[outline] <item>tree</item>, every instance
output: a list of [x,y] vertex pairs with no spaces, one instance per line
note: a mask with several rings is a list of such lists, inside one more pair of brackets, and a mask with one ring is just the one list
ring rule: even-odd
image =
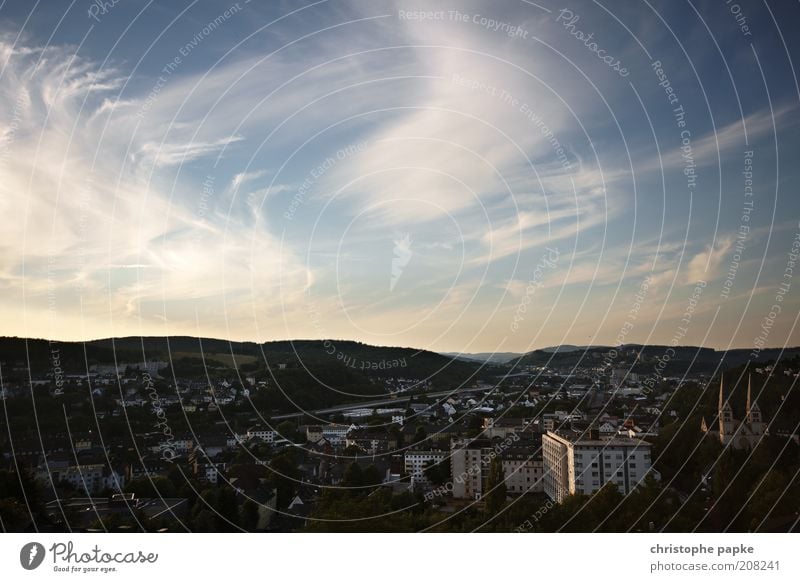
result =
[[221,522],[220,531],[236,531],[235,525],[238,524],[238,506],[235,491],[229,487],[217,488],[218,494],[218,501],[217,508]]
[[423,426],[419,426],[416,431],[413,439],[412,444],[417,444],[426,440],[428,435],[427,436],[427,432]]
[[648,474],[644,481],[633,491],[628,495],[624,497],[617,511],[615,527],[614,531],[624,531],[630,529],[637,531],[649,531],[651,521],[654,528],[659,529],[670,516],[669,507],[666,506],[670,498],[665,494],[661,485],[652,475]]
[[[349,488],[357,488],[363,486],[363,476],[361,468],[358,463],[354,462],[347,467],[343,476],[342,487]],[[355,494],[359,493],[359,490],[351,492]]]
[[279,436],[291,442],[297,442],[297,428],[295,424],[287,420],[277,425],[276,430]]
[[751,531],[769,531],[770,518],[785,518],[797,517],[797,500],[798,488],[796,484],[792,485],[790,478],[776,469],[772,469],[763,478],[753,489],[748,506],[748,512],[750,516],[749,526]]
[[259,518],[259,509],[257,504],[251,499],[247,499],[242,505],[240,512],[240,526],[245,530],[251,532],[255,530],[258,524]]
[[362,449],[354,444],[350,444],[352,445],[347,446],[343,452],[344,456],[353,457],[357,457],[363,453]]
[[145,477],[132,480],[124,487],[125,493],[132,493],[141,498],[156,498],[163,497],[168,498],[176,496],[176,488],[173,482],[166,477],[156,476],[151,478]]
[[487,483],[487,492],[484,497],[486,505],[486,510],[489,515],[496,515],[505,503],[507,494],[507,488],[505,482],[505,478],[500,457],[495,457],[491,463]]
[[31,518],[37,526],[44,526],[50,521],[46,513],[44,502],[44,493],[39,482],[34,479],[31,474],[24,470],[19,473],[13,473],[8,471],[0,470],[0,522],[5,531],[22,531],[31,525]]
[[25,528],[29,526],[31,522],[27,509],[20,500],[12,498],[0,499],[0,524],[3,532],[20,532],[25,531]]
[[207,509],[202,509],[197,514],[193,522],[193,526],[192,530],[196,532],[213,533],[217,532],[217,525],[214,513]]
[[425,467],[423,471],[430,482],[438,486],[444,485],[451,478],[451,467],[450,458],[448,457],[437,463],[431,464]]
[[231,488],[210,488],[203,491],[201,495],[202,500],[194,507],[193,531],[208,532],[227,532],[236,531],[239,518],[236,494]]
[[470,435],[476,436],[483,431],[483,418],[478,415],[471,415],[468,420],[468,430]]
[[277,507],[282,508],[288,506],[294,495],[300,475],[294,455],[294,449],[288,449],[274,458],[270,463],[271,472],[270,481],[277,491]]
[[184,486],[187,482],[187,476],[184,474],[179,465],[172,465],[168,472],[167,477],[173,484],[176,490],[178,490]]
[[608,482],[591,496],[578,515],[572,520],[575,525],[579,527],[579,531],[615,531],[615,514],[624,498],[613,482]]
[[396,441],[398,449],[403,447],[404,442],[404,438],[402,430],[400,426],[394,423],[389,430],[391,437]]
[[376,466],[370,463],[363,472],[362,479],[364,485],[379,485],[382,481],[380,474]]

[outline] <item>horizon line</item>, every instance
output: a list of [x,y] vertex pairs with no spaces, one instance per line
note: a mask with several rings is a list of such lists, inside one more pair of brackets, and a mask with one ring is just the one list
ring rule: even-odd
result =
[[[563,344],[534,348],[527,351],[496,351],[488,350],[472,352],[457,350],[435,350],[413,346],[385,345],[367,343],[361,340],[342,338],[292,338],[267,340],[261,342],[254,340],[238,340],[207,336],[181,335],[146,335],[108,336],[89,339],[71,340],[54,339],[39,337],[7,336],[2,335],[0,339],[12,339],[30,341],[45,341],[49,343],[86,343],[121,340],[134,338],[145,339],[160,339],[183,338],[226,342],[230,344],[236,343],[261,345],[284,342],[292,343],[297,342],[320,342],[331,341],[360,343],[370,347],[383,348],[410,349],[441,354],[456,354],[460,355],[479,354],[499,354],[510,353],[522,355],[538,351],[549,350],[567,346],[576,348],[575,351],[603,348],[619,348],[628,346],[686,348],[709,349],[716,352],[728,352],[738,350],[753,350],[754,346],[744,347],[733,347],[721,349],[714,347],[688,344],[673,346],[656,343],[651,344],[634,342],[616,345],[608,344],[595,344],[578,346],[574,344]],[[800,349],[800,345],[771,346],[760,348],[759,353],[768,350],[785,350]]]

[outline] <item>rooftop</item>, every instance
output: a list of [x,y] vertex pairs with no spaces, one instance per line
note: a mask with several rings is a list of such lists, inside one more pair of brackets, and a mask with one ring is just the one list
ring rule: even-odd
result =
[[622,437],[617,435],[606,438],[589,438],[587,433],[567,430],[561,431],[548,431],[547,436],[556,438],[574,445],[577,444],[581,446],[616,447],[652,447],[651,443],[639,438],[631,437]]

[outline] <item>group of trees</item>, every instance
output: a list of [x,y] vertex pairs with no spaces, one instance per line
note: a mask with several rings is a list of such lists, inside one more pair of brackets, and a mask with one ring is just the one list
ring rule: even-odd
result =
[[25,471],[19,473],[0,470],[0,532],[19,532],[34,528],[34,524],[43,525],[49,524],[45,509],[43,491],[40,485]]
[[380,477],[372,465],[362,471],[358,463],[352,463],[346,470],[340,488],[328,488],[324,490],[306,527],[307,531],[352,532],[409,532],[420,531],[433,523],[433,512],[425,505],[420,496],[407,492],[393,494],[389,488],[379,486]]

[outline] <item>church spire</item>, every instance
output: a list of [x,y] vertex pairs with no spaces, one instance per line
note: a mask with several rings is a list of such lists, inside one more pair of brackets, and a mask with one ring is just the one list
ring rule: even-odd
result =
[[749,422],[749,418],[752,407],[751,406],[752,401],[751,398],[751,376],[749,373],[748,378],[747,398],[746,403],[746,412]]
[[725,400],[724,393],[724,378],[721,374],[720,382],[718,412],[720,437],[723,443],[726,444],[734,432],[735,427],[734,426],[733,411],[730,402]]
[[751,377],[748,375],[748,385],[746,409],[746,422],[751,423],[761,423],[761,416],[760,409],[757,403],[752,401],[751,392]]
[[732,420],[732,410],[730,401],[726,400],[724,394],[724,378],[721,374],[719,392],[718,413],[722,416],[725,411],[729,417],[730,415],[730,420]]

